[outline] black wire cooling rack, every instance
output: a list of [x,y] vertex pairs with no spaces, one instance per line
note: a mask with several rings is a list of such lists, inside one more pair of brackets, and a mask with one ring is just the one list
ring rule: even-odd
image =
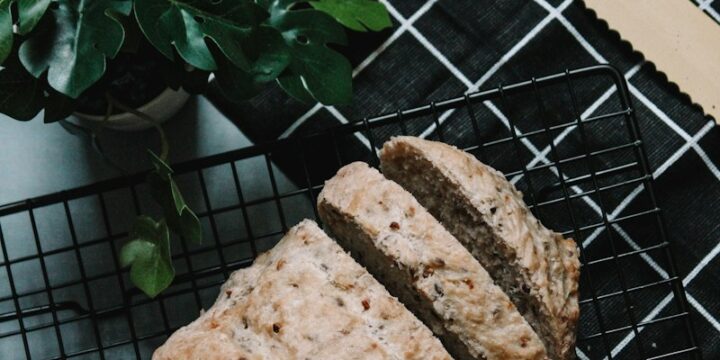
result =
[[[340,166],[359,159],[377,165],[377,148],[393,134],[420,134],[462,147],[503,172],[522,190],[531,209],[547,226],[574,238],[581,246],[581,315],[578,337],[579,358],[639,358],[700,357],[684,291],[675,267],[654,192],[652,177],[624,78],[611,66],[594,66],[482,91],[428,105],[381,115],[314,133],[310,133],[174,165],[177,180],[188,201],[202,219],[206,242],[198,246],[173,238],[173,256],[177,274],[174,284],[156,299],[147,298],[130,284],[127,272],[119,267],[117,256],[135,214],[158,214],[143,183],[145,174],[119,178],[0,207],[0,243],[3,257],[0,263],[0,348],[4,358],[147,358],[175,330],[196,318],[200,310],[211,306],[222,283],[233,270],[250,265],[258,253],[271,248],[288,228],[304,217],[318,219],[314,203],[321,186]],[[661,311],[654,310],[659,302],[668,303]],[[621,205],[624,211],[612,213]]]

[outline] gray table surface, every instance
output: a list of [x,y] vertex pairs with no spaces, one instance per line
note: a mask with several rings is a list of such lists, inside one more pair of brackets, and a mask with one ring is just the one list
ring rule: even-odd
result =
[[[118,171],[107,165],[82,137],[70,135],[60,124],[44,124],[40,116],[28,122],[16,121],[0,113],[0,205],[99,181],[121,175]],[[245,135],[222,114],[205,97],[193,97],[177,116],[164,125],[171,147],[170,161],[175,162],[223,152],[247,146],[251,143]],[[101,136],[102,142],[110,158],[132,173],[149,167],[146,148],[159,149],[157,133],[152,130],[137,132],[121,132],[109,131]]]
[[[0,114],[0,205],[92,183],[122,175],[119,171],[106,164],[85,138],[71,135],[59,124],[44,124],[40,116],[28,122],[19,122]],[[204,97],[193,97],[175,118],[169,120],[164,126],[171,147],[170,160],[176,162],[211,155],[252,145],[250,140]],[[150,168],[146,148],[159,149],[158,134],[153,130],[126,133],[111,131],[103,132],[101,140],[108,156],[130,173]],[[24,216],[10,216],[1,219],[9,256],[31,255],[36,253]],[[260,194],[268,187],[266,164],[260,158],[243,161],[239,164],[243,185],[249,197]],[[56,247],[69,241],[69,237],[58,230],[63,228],[52,221],[37,221],[44,246]],[[17,289],[32,289],[44,287],[40,273],[17,266],[13,268]],[[74,277],[78,266],[73,257],[57,258],[47,265],[65,271],[53,272],[51,281],[60,283]],[[101,234],[103,226],[96,209],[88,207],[77,220],[85,219],[84,224],[76,224],[84,233]],[[86,348],[93,345],[84,334],[89,328],[63,329],[65,347]],[[230,185],[219,176],[208,175],[208,190],[213,201],[222,201]],[[24,358],[23,341],[0,341],[0,352],[11,359]],[[51,354],[57,352],[53,333],[49,331],[42,334],[48,338],[32,348],[33,357]],[[111,358],[134,358],[133,348],[127,346],[115,349],[105,354]],[[289,190],[296,187],[274,166],[278,187]],[[109,267],[99,254],[90,254],[86,260],[91,268]],[[143,357],[148,356],[162,339],[140,345]],[[86,296],[79,287],[68,291],[62,298],[82,299]],[[254,225],[262,227],[264,219],[272,219],[278,216],[256,213],[253,217]],[[103,337],[112,337],[118,321],[114,321],[102,329]],[[189,191],[184,194],[190,204],[200,204],[199,195]],[[308,200],[298,205],[297,214],[312,211]],[[0,275],[0,294],[7,297],[9,290],[1,284],[7,281]],[[186,323],[198,314],[185,314],[178,325]],[[205,294],[209,305],[216,294]],[[139,315],[137,319],[152,318],[157,315]],[[270,207],[259,211],[275,211]],[[89,354],[89,358],[96,358],[97,354]],[[241,221],[230,219],[233,224]]]

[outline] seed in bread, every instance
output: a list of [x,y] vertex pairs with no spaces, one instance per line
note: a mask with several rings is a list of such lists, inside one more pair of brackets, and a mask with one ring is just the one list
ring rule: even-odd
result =
[[522,200],[522,195],[501,173],[479,161],[471,155],[447,144],[410,137],[396,137],[386,143],[381,152],[381,167],[385,176],[397,182],[414,195],[479,261],[509,296],[521,312],[542,338],[551,357],[560,360],[574,358],[575,330],[579,315],[578,294],[579,263],[577,246],[575,242],[545,228],[533,215]]
[[540,340],[500,288],[494,285],[488,274],[464,247],[433,218],[410,194],[366,164],[357,162],[344,167],[327,183],[318,198],[319,213],[328,230],[396,296],[438,335],[450,353],[458,359],[545,359],[545,350]]
[[177,359],[277,360],[282,359],[426,359],[444,360],[451,359],[436,337],[362,267],[358,264],[322,231],[314,222],[306,220],[291,229],[273,249],[259,256],[251,267],[234,272],[222,288],[215,304],[192,323],[178,330],[153,355],[154,360]]

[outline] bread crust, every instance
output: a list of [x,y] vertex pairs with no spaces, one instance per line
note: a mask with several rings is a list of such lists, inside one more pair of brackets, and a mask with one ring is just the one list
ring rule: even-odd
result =
[[273,249],[259,256],[251,267],[235,271],[223,286],[215,304],[192,323],[178,330],[153,354],[153,359],[226,359],[230,360],[323,359],[398,359],[417,360],[424,359],[447,360],[451,358],[437,338],[362,267],[353,260],[312,221],[306,220],[291,229]]
[[358,162],[345,166],[326,184],[318,199],[318,209],[321,218],[331,233],[358,258],[362,256],[361,262],[439,336],[450,353],[457,358],[490,359],[542,359],[546,357],[541,341],[500,288],[495,285],[487,273],[465,248],[432,217],[410,194],[366,164]]
[[543,338],[551,357],[558,359],[574,359],[575,329],[579,317],[578,288],[580,266],[576,242],[544,227],[533,215],[522,200],[522,194],[498,171],[482,163],[471,155],[447,144],[410,137],[396,137],[386,143],[380,153],[381,167],[385,175],[403,185],[461,241],[486,268],[499,285],[508,293],[523,314]]

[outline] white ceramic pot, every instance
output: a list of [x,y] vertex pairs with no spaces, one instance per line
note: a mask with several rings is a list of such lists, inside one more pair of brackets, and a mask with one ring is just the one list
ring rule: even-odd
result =
[[[137,109],[138,111],[148,115],[160,123],[163,123],[176,114],[188,100],[190,95],[182,89],[176,90],[168,88],[154,98],[154,99]],[[150,128],[154,125],[145,120],[129,112],[111,115],[106,122],[103,122],[105,116],[75,112],[74,115],[82,121],[95,123],[102,122],[103,126],[111,129],[123,131],[137,131]]]

